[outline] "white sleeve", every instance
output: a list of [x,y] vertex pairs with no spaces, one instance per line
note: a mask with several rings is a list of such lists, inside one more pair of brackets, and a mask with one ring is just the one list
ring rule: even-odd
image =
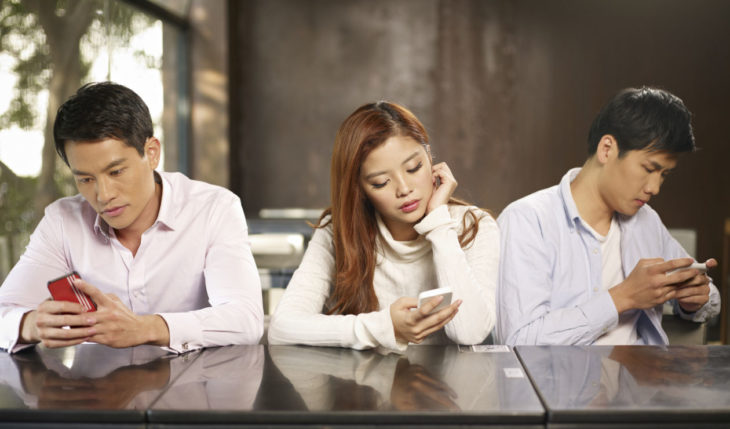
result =
[[192,311],[173,313],[158,313],[168,325],[170,338],[169,347],[172,351],[180,353],[204,347],[258,343],[263,333],[263,310],[260,280],[251,250],[245,218],[240,201],[237,197],[232,196],[231,200],[221,204],[219,210],[214,210],[209,221],[213,227],[209,240],[204,269],[205,285],[210,307]]
[[446,334],[453,341],[459,344],[479,344],[488,336],[495,324],[495,294],[498,274],[499,258],[499,228],[495,220],[487,213],[479,222],[479,230],[474,240],[464,250],[460,246],[456,228],[462,220],[451,218],[447,205],[442,205],[427,215],[415,228],[418,233],[423,235],[431,242],[439,287],[449,287],[453,289],[452,301],[459,299],[463,301],[456,316],[445,327]]
[[29,244],[19,261],[10,272],[0,288],[0,347],[12,353],[19,351],[30,346],[25,344],[18,344],[20,324],[24,314],[35,309],[44,300],[50,297],[47,287],[47,281],[71,272],[71,267],[65,258],[61,215],[55,211],[55,206],[49,206],[46,210],[43,218],[31,236]]
[[316,230],[307,248],[301,264],[295,272],[282,297],[270,321],[268,340],[270,344],[303,344],[321,346],[334,346],[364,349],[381,346],[392,350],[404,350],[408,344],[396,341],[389,308],[377,311],[355,315],[326,315],[322,313],[334,282],[335,262],[333,238],[330,227]]

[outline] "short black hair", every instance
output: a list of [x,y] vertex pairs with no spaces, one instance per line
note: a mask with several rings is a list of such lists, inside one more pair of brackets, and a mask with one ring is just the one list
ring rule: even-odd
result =
[[153,126],[148,107],[136,93],[127,87],[111,82],[101,82],[85,84],[59,108],[54,123],[53,133],[56,151],[68,166],[68,161],[65,150],[65,143],[69,141],[90,142],[111,138],[117,139],[136,149],[140,155],[144,156],[144,145],[148,138],[153,136]]
[[664,151],[675,154],[695,151],[695,142],[691,122],[691,114],[680,98],[662,89],[643,87],[623,89],[606,104],[592,123],[588,138],[588,155],[592,156],[596,153],[598,144],[602,136],[611,135],[617,140],[620,158],[628,151],[648,149],[656,151]]

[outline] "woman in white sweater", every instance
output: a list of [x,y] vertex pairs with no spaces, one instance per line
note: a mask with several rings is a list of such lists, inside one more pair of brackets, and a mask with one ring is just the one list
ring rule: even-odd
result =
[[[499,231],[495,220],[488,213],[451,197],[458,183],[445,163],[432,164],[427,132],[411,111],[392,103],[378,102],[360,107],[343,122],[336,136],[331,165],[331,206],[322,215],[299,268],[295,272],[270,322],[268,340],[270,344],[300,344],[349,347],[357,349],[380,347],[402,351],[411,343],[438,344],[474,344],[483,342],[495,324],[495,294],[499,256]],[[431,313],[442,298],[434,298],[417,309],[417,297],[420,292],[439,287],[450,287],[453,291],[453,304]]]

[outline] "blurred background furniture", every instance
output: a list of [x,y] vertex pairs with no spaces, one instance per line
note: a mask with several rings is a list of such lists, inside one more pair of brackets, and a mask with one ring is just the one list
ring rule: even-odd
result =
[[266,316],[272,314],[277,304],[294,272],[300,263],[307,245],[313,233],[313,229],[308,223],[314,223],[323,210],[317,210],[294,208],[285,209],[260,209],[258,218],[248,219],[249,235],[253,255],[257,265],[262,285],[264,312]]

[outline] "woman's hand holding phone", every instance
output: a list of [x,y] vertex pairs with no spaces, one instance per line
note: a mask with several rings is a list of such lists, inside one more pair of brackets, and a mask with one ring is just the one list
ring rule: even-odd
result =
[[441,162],[432,166],[432,180],[434,185],[434,189],[428,204],[426,213],[429,213],[436,208],[447,203],[453,194],[458,185],[458,183],[454,177],[449,167],[445,162]]
[[419,344],[430,334],[442,328],[455,317],[462,302],[461,300],[457,300],[449,306],[437,311],[432,311],[443,301],[443,296],[439,296],[431,299],[418,307],[418,299],[410,297],[402,297],[395,301],[390,307],[390,313],[396,339],[403,342]]

